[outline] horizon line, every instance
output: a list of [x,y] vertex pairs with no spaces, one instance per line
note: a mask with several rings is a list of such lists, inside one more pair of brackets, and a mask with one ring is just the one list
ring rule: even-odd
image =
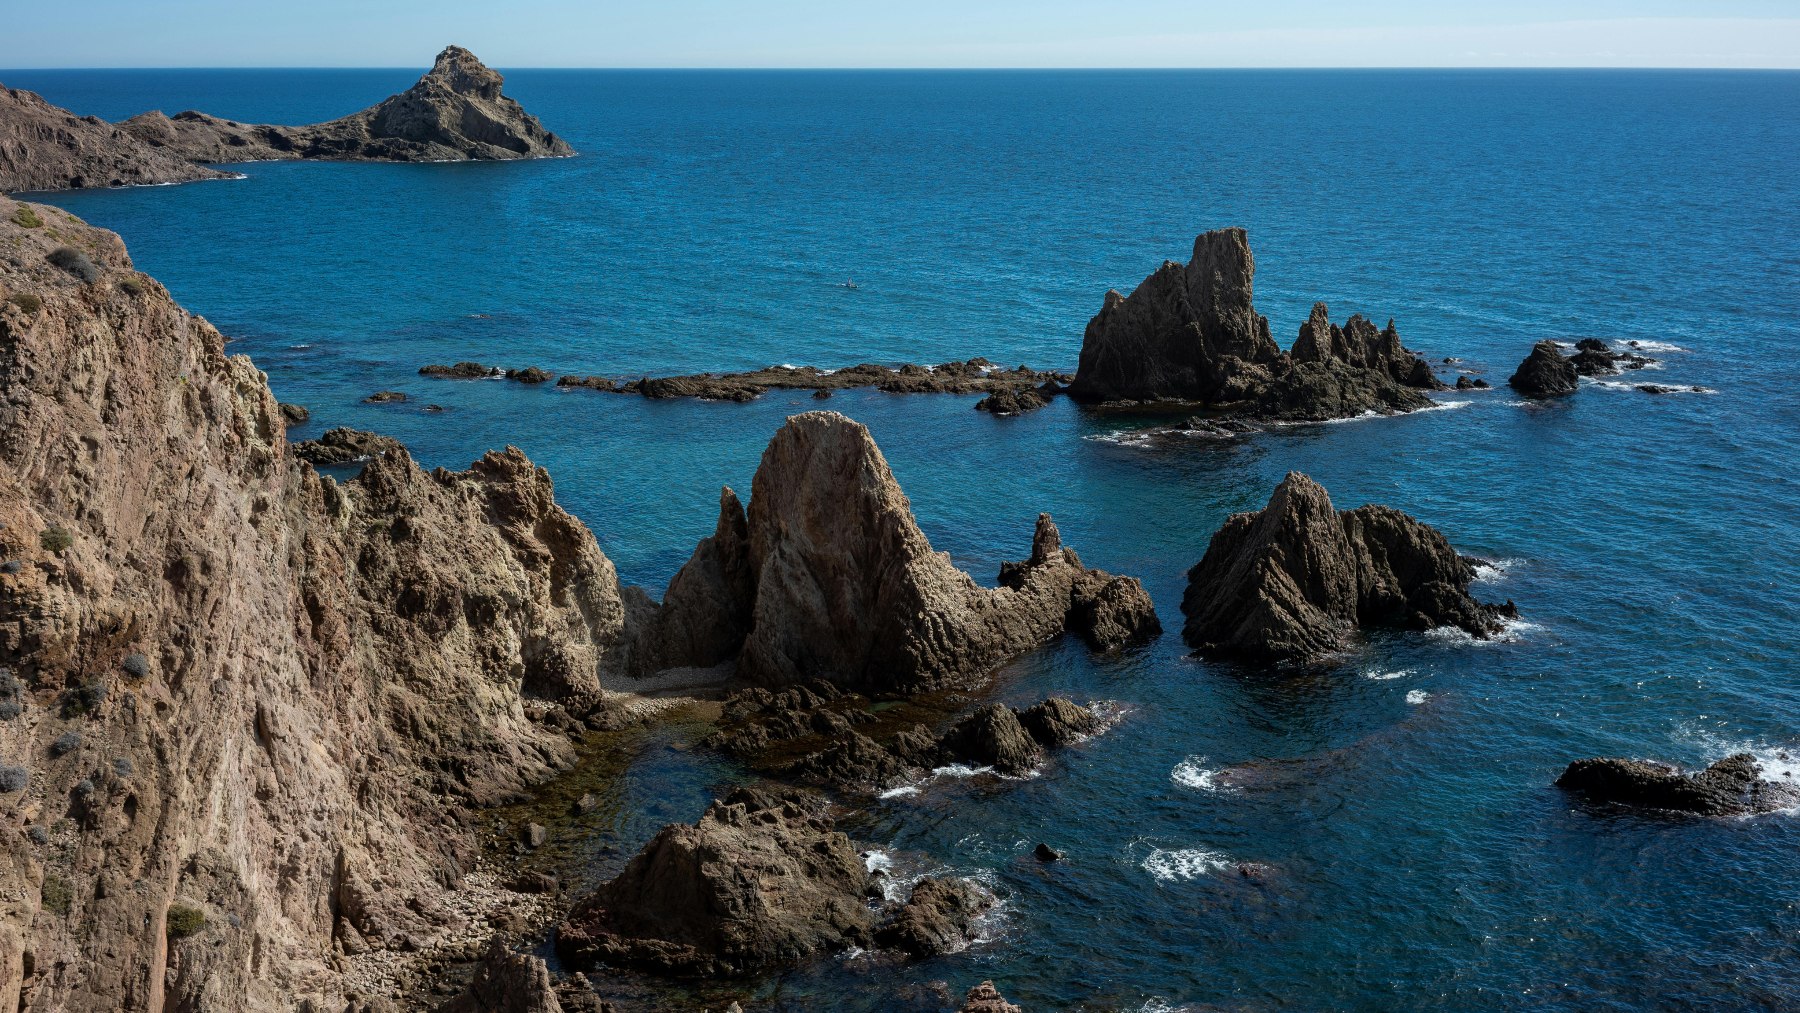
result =
[[[1031,73],[1054,72],[1135,73],[1310,71],[1552,72],[1561,71],[1630,72],[1703,72],[1800,73],[1800,67],[1782,66],[1605,65],[1585,64],[1551,65],[1461,65],[1403,64],[1377,66],[1365,65],[1271,65],[1263,66],[1217,65],[1124,66],[818,66],[602,65],[493,65],[496,70],[685,72],[910,73],[976,72],[981,73]],[[421,72],[419,64],[401,65],[324,64],[310,65],[237,64],[169,65],[21,65],[0,67],[0,74],[16,71],[63,71],[252,70],[287,71],[369,70]]]

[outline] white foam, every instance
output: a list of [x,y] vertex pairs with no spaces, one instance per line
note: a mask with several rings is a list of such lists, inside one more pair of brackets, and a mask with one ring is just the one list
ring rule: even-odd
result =
[[1169,850],[1153,848],[1140,866],[1159,882],[1172,882],[1192,880],[1231,867],[1234,863],[1224,855],[1200,849],[1179,849]]
[[292,350],[302,350],[309,349],[313,347],[312,343],[301,343],[288,346]]
[[1125,430],[1108,433],[1090,434],[1083,439],[1098,442],[1109,443],[1120,446],[1135,448],[1147,447],[1153,444],[1157,435],[1164,431],[1154,430]]
[[1408,692],[1405,697],[1407,704],[1416,706],[1424,704],[1430,696],[1425,690],[1415,689]]
[[[1583,378],[1584,382],[1593,386],[1609,389],[1632,391],[1637,392],[1642,382],[1606,380],[1590,378]],[[1676,385],[1663,384],[1658,385],[1669,389],[1653,392],[1660,395],[1696,393],[1700,394],[1717,394],[1715,389],[1691,385]]]
[[1412,675],[1413,671],[1409,669],[1403,669],[1388,672],[1372,671],[1363,673],[1365,678],[1376,681],[1388,681],[1402,678]]
[[1166,1000],[1159,998],[1152,998],[1134,1011],[1127,1009],[1120,1011],[1120,1013],[1192,1013],[1192,1007],[1170,1005]]
[[1217,783],[1216,778],[1220,771],[1205,767],[1206,756],[1192,755],[1176,765],[1171,772],[1171,780],[1178,785],[1212,793],[1228,793],[1236,790],[1228,786]]
[[1524,560],[1516,558],[1502,558],[1489,560],[1481,560],[1473,563],[1474,573],[1474,582],[1479,583],[1498,582],[1510,576],[1513,569],[1523,564]]
[[904,785],[879,792],[878,799],[892,799],[921,794],[921,788],[916,785]]
[[1770,782],[1793,786],[1800,790],[1800,744],[1777,746],[1754,740],[1725,738],[1707,731],[1703,731],[1683,736],[1700,745],[1703,754],[1709,764],[1738,753],[1750,753],[1761,767],[1761,777]]
[[[934,768],[928,775],[912,783],[891,788],[880,792],[878,797],[882,799],[894,799],[921,794],[924,787],[939,779],[967,779],[978,775],[994,773],[993,766],[972,767],[964,764],[951,764]],[[1037,771],[1033,770],[1016,779],[1027,779],[1037,776]]]
[[1635,339],[1635,343],[1628,341],[1620,342],[1627,351],[1642,351],[1672,353],[1687,353],[1691,349],[1671,343],[1651,340]]
[[1519,619],[1502,618],[1500,631],[1487,638],[1478,638],[1455,626],[1441,626],[1425,631],[1425,636],[1448,644],[1459,646],[1488,646],[1506,643],[1517,643],[1525,640],[1525,634],[1542,629],[1539,625]]
[[866,872],[873,873],[879,871],[885,874],[892,871],[893,863],[891,855],[886,851],[879,849],[873,849],[862,854]]

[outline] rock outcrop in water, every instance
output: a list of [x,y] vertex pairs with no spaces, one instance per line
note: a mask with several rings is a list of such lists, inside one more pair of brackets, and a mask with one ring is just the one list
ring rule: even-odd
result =
[[1001,662],[1069,630],[1102,650],[1147,638],[1160,631],[1150,600],[1136,580],[1085,568],[1074,551],[1063,548],[1049,517],[1040,517],[1031,558],[1003,569],[1001,588],[983,588],[932,548],[912,516],[909,504],[866,428],[832,411],[794,415],[770,442],[754,478],[749,510],[740,521],[736,497],[725,491],[717,530],[676,578],[652,624],[660,631],[647,639],[664,654],[658,667],[679,664],[703,667],[735,659],[739,675],[764,686],[784,686],[822,677],[844,687],[877,693],[907,693],[977,681]]
[[557,933],[557,949],[564,962],[581,968],[603,963],[683,976],[731,976],[804,963],[855,946],[888,945],[916,958],[945,952],[965,946],[973,918],[993,902],[983,891],[963,881],[920,881],[907,903],[885,913],[870,908],[871,880],[860,853],[832,821],[799,796],[778,797],[752,789],[739,789],[723,802],[715,802],[695,824],[667,826],[611,881],[577,903]]
[[1618,351],[1597,338],[1582,338],[1576,342],[1576,353],[1568,358],[1579,375],[1593,377],[1612,375],[1628,370],[1642,369],[1656,364],[1656,360],[1631,351]]
[[959,1013],[1022,1013],[1021,1007],[1007,1002],[991,981],[984,981],[968,991]]
[[1185,642],[1202,653],[1264,662],[1306,659],[1344,649],[1359,629],[1384,626],[1419,630],[1453,625],[1477,637],[1491,636],[1512,607],[1479,604],[1467,593],[1475,571],[1436,530],[1390,508],[1372,505],[1341,512],[1334,509],[1325,490],[1304,475],[1294,471],[1277,487],[1263,511],[1234,514],[1214,535],[1202,560],[1190,570],[1183,603]]
[[1107,725],[1099,712],[1056,696],[1021,710],[990,703],[953,722],[939,735],[920,721],[941,718],[915,710],[876,713],[865,696],[844,692],[826,681],[818,681],[777,691],[757,687],[733,694],[724,705],[722,727],[703,742],[770,776],[840,790],[878,791],[917,780],[936,767],[956,764],[1016,776],[1027,774],[1049,754],[1099,732]]
[[171,116],[149,111],[117,124],[74,116],[28,92],[6,91],[0,98],[0,191],[73,188],[171,182],[230,177],[205,164],[300,159],[410,161],[492,160],[566,156],[574,151],[501,90],[503,78],[462,47],[450,46],[439,54],[432,69],[406,91],[351,116],[308,126],[245,124],[191,111]]
[[1550,339],[1536,342],[1531,352],[1509,379],[1508,384],[1515,390],[1528,397],[1543,398],[1567,395],[1575,392],[1579,386],[1577,366],[1563,355],[1558,344]]
[[1715,816],[1739,815],[1771,811],[1800,804],[1800,785],[1764,780],[1760,763],[1749,753],[1731,755],[1698,772],[1686,773],[1673,765],[1621,758],[1584,759],[1572,762],[1555,783],[1559,787],[1582,794],[1592,800],[1660,810]]
[[[423,472],[397,444],[373,453],[359,478],[338,484],[296,459],[263,374],[132,265],[118,237],[59,217],[58,236],[18,224],[21,209],[54,212],[0,200],[0,562],[0,611],[0,768],[30,768],[22,790],[0,795],[6,818],[0,855],[0,1008],[75,1009],[291,1010],[299,1002],[344,1009],[340,963],[368,950],[419,947],[461,928],[447,899],[479,851],[457,802],[500,802],[573,760],[573,747],[554,719],[580,706],[623,661],[627,619],[615,572],[587,529],[557,505],[550,478],[516,450],[491,453],[464,472]],[[76,248],[94,268],[78,276],[50,261],[58,246]]]
[[643,396],[652,399],[691,398],[718,401],[747,402],[774,391],[808,391],[825,392],[870,387],[889,393],[989,394],[978,406],[982,410],[1005,414],[1041,408],[1071,380],[1068,375],[1021,366],[1005,370],[986,359],[979,358],[930,366],[909,364],[893,367],[867,363],[831,371],[815,367],[781,365],[740,373],[708,373],[624,380],[611,377],[567,375],[559,377],[556,385]]
[[1070,396],[1086,402],[1170,403],[1271,420],[1314,420],[1413,411],[1431,404],[1421,391],[1444,389],[1423,360],[1403,347],[1391,322],[1383,331],[1361,316],[1352,316],[1342,329],[1330,323],[1324,304],[1316,304],[1290,352],[1283,353],[1272,338],[1267,320],[1253,306],[1254,262],[1244,229],[1230,227],[1198,236],[1190,263],[1167,262],[1127,297],[1108,291],[1101,311],[1088,324]]

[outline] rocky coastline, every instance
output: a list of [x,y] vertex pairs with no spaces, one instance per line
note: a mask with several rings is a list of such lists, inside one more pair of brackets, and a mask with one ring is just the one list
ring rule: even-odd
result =
[[365,110],[332,121],[305,126],[246,124],[190,110],[169,116],[154,110],[117,123],[71,114],[30,92],[0,88],[0,193],[171,183],[237,177],[210,165],[275,160],[322,160],[423,162],[565,157],[575,151],[500,90],[504,79],[463,47],[449,46],[438,55],[432,68],[412,87]]

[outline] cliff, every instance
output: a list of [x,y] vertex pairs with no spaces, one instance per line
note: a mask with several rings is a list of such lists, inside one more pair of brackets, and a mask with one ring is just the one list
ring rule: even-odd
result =
[[1354,316],[1341,328],[1330,323],[1324,303],[1316,304],[1290,351],[1284,353],[1272,339],[1268,322],[1253,305],[1254,260],[1243,228],[1227,228],[1199,235],[1189,263],[1167,262],[1126,297],[1110,290],[1085,331],[1076,377],[1068,389],[1069,396],[1086,402],[1162,402],[1213,409],[1261,419],[1312,420],[1411,411],[1431,404],[1420,391],[1443,389],[1423,360],[1403,347],[1391,322],[1383,331],[1361,316]]
[[516,450],[491,453],[464,472],[424,472],[397,446],[382,449],[359,478],[339,485],[294,457],[264,375],[133,266],[117,236],[61,218],[56,237],[18,221],[57,213],[0,199],[0,624],[0,769],[0,875],[0,1007],[96,1009],[291,1009],[300,997],[339,1007],[343,961],[368,949],[415,947],[459,926],[442,901],[478,853],[456,802],[504,799],[571,760],[571,745],[547,720],[598,690],[602,674],[624,665],[625,611],[614,570],[586,528],[556,505],[551,479]]
[[502,91],[503,78],[465,49],[450,45],[413,87],[361,112],[323,123],[304,126],[246,124],[190,110],[171,116],[149,111],[115,125],[93,118],[77,118],[28,92],[8,92],[0,105],[0,191],[77,188],[229,177],[200,164],[303,159],[410,161],[490,160],[566,156],[575,152]]

